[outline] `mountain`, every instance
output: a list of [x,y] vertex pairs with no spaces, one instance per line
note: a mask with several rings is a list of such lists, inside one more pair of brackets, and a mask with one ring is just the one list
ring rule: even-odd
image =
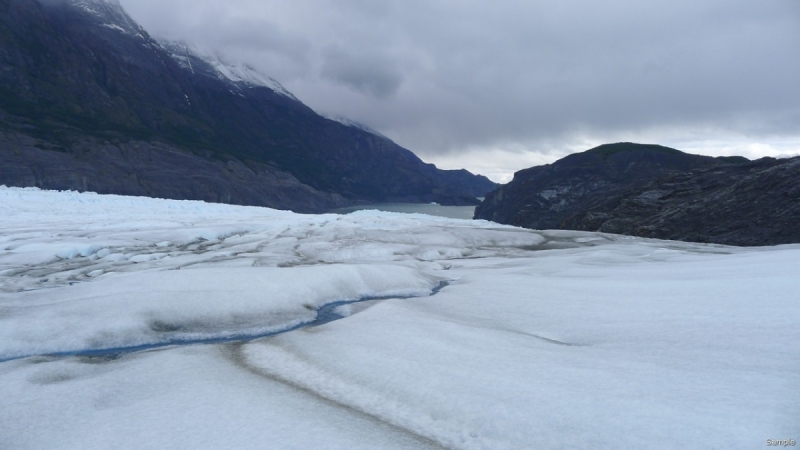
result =
[[763,158],[749,163],[723,165],[664,176],[611,197],[603,203],[566,219],[560,226],[565,229],[597,231],[663,239],[748,246],[800,243],[800,156],[789,159]]
[[511,182],[490,193],[476,209],[475,218],[536,229],[566,229],[605,232],[665,239],[738,245],[772,245],[800,241],[800,159],[778,160],[766,158],[752,162],[742,157],[712,157],[688,154],[668,147],[628,143],[603,145],[584,152],[570,155],[552,164],[534,167],[517,172]]
[[512,181],[487,195],[485,199],[476,209],[475,218],[537,229],[558,229],[564,220],[591,207],[602,203],[611,196],[669,173],[677,173],[701,167],[710,167],[729,162],[741,162],[747,159],[735,160],[688,154],[675,149],[661,146],[630,143],[605,144],[581,153],[572,154],[552,164],[534,167],[516,172]]
[[178,43],[158,42],[130,18],[116,0],[0,0],[0,165],[0,184],[202,200],[268,206],[311,213],[358,202],[406,201],[451,204],[476,204],[475,198],[496,187],[489,179],[463,172],[439,170],[380,134],[319,116],[277,82],[242,64],[228,64]]
[[628,143],[603,145],[584,152],[570,155],[552,164],[534,167],[517,172],[511,182],[490,193],[476,209],[475,218],[537,229],[563,229],[604,232],[653,238],[747,246],[800,243],[800,161],[800,157],[785,159],[762,158],[753,162],[741,157],[712,157],[688,154],[668,147]]

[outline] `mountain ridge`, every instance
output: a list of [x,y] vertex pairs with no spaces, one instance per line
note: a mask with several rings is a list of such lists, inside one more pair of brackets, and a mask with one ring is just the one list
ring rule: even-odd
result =
[[[297,211],[318,212],[345,204],[388,201],[438,202],[444,204],[476,204],[475,193],[485,193],[497,186],[484,177],[468,174],[466,184],[463,174],[440,170],[389,140],[322,117],[288,93],[277,92],[273,87],[220,78],[213,65],[196,55],[187,54],[188,63],[208,66],[206,73],[184,69],[164,47],[124,13],[119,4],[102,1],[50,0],[0,0],[0,61],[6,69],[0,75],[0,132],[30,137],[47,151],[59,151],[75,157],[78,148],[94,145],[125,145],[129,142],[150,143],[152,149],[167,147],[191,155],[188,171],[215,161],[224,166],[229,160],[247,166],[269,166],[269,172],[287,174],[324,197],[342,197],[325,207],[306,209],[298,199]],[[51,166],[40,158],[18,168],[25,174],[16,175],[6,170],[0,184],[23,185],[33,170],[43,172],[41,188],[50,188],[48,173],[67,169]],[[116,193],[114,187],[87,173],[89,188],[104,193]],[[165,198],[177,198],[178,192],[168,186],[152,186],[147,190]],[[117,170],[97,160],[94,173]],[[141,165],[115,161],[115,166],[141,169]],[[230,200],[235,203],[251,204],[251,196]],[[230,181],[220,172],[214,185]],[[0,149],[0,159],[8,158],[9,147]],[[217,196],[207,195],[200,199],[211,200]],[[75,158],[61,162],[69,165]],[[83,189],[82,183],[71,188]]]
[[519,170],[511,182],[488,194],[475,211],[475,218],[535,229],[563,229],[604,232],[654,238],[735,245],[770,245],[800,242],[800,187],[796,181],[800,176],[800,157],[783,160],[768,158],[750,161],[743,157],[714,157],[688,154],[668,147],[646,144],[617,143],[607,144],[579,153],[569,155],[551,164]]
[[511,182],[488,194],[476,210],[475,218],[486,219],[508,224],[540,229],[557,229],[566,218],[583,210],[590,204],[595,204],[609,195],[623,190],[669,172],[677,172],[723,163],[713,157],[689,154],[667,147],[623,142],[612,144],[605,144],[583,152],[571,154],[551,164],[536,166],[516,172]]
[[777,159],[767,157],[745,163],[729,164],[665,175],[640,186],[633,187],[627,191],[610,197],[604,202],[566,219],[560,228],[605,232],[663,239],[745,246],[778,245],[800,242],[800,185],[796,180],[800,179],[800,157]]

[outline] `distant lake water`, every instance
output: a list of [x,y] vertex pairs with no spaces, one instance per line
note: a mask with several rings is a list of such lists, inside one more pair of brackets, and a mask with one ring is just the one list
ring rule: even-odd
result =
[[361,205],[335,209],[330,211],[330,213],[345,214],[361,210],[375,210],[402,213],[417,213],[450,218],[472,220],[476,206],[444,206],[436,204],[400,203],[390,203],[388,204],[379,204]]

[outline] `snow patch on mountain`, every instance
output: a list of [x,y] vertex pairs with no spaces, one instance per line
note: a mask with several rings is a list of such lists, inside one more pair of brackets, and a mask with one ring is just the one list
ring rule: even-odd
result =
[[208,58],[206,61],[214,67],[218,74],[227,79],[235,83],[243,83],[249,85],[268,87],[277,93],[296,100],[295,96],[285,88],[277,81],[258,72],[250,66],[241,63],[237,64],[227,64],[218,59]]
[[298,101],[296,97],[276,80],[261,73],[245,63],[230,63],[217,56],[210,54],[184,42],[160,40],[160,44],[174,60],[183,68],[190,71],[194,74],[205,74],[229,82],[239,89],[257,87],[266,87],[279,94]]
[[385,139],[390,140],[389,138],[376,130],[366,125],[357,122],[343,116],[333,114],[323,113],[319,114],[327,119],[335,121],[344,125],[364,131]]
[[80,1],[82,2],[75,2],[74,5],[75,6],[80,9],[90,14],[97,16],[101,16],[101,13],[95,9],[91,7],[89,3],[84,1]]
[[67,3],[93,17],[100,22],[101,26],[108,28],[143,39],[148,39],[149,37],[145,30],[127,14],[123,7],[118,0],[67,0]]
[[113,29],[119,31],[123,33],[127,33],[127,31],[121,27],[117,25],[113,24],[103,24],[102,26]]
[[268,88],[276,93],[297,101],[300,101],[276,80],[261,73],[245,63],[230,63],[219,57],[200,50],[183,42],[175,42],[164,40],[154,41],[144,29],[128,15],[118,0],[54,0],[63,2],[85,13],[102,27],[133,36],[147,41],[144,45],[152,47],[152,43],[164,49],[182,68],[187,69],[195,74],[200,74],[216,78],[227,82],[235,86],[237,91],[255,87],[264,87]]
[[102,23],[99,25],[144,39],[147,34],[142,27],[131,18],[122,6],[117,0],[67,0],[67,3],[80,10],[92,16]]

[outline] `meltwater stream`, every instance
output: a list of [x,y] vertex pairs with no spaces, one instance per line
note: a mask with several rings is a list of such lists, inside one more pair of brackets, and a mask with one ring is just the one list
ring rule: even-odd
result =
[[[338,307],[345,305],[374,301],[397,299],[420,298],[426,296],[366,296],[355,300],[345,300],[332,302],[321,306],[316,310],[317,314],[314,320],[297,324],[286,328],[267,332],[233,334],[222,336],[202,338],[186,338],[176,337],[153,343],[142,344],[129,346],[101,348],[97,349],[86,349],[38,354],[31,354],[16,356],[8,358],[0,358],[0,363],[37,356],[48,356],[52,357],[73,356],[104,357],[110,359],[114,359],[124,354],[172,346],[180,346],[242,342],[247,342],[259,339],[278,335],[304,328],[318,326],[347,317],[335,312]],[[450,283],[446,281],[442,281],[432,289],[428,296],[434,296]]]

